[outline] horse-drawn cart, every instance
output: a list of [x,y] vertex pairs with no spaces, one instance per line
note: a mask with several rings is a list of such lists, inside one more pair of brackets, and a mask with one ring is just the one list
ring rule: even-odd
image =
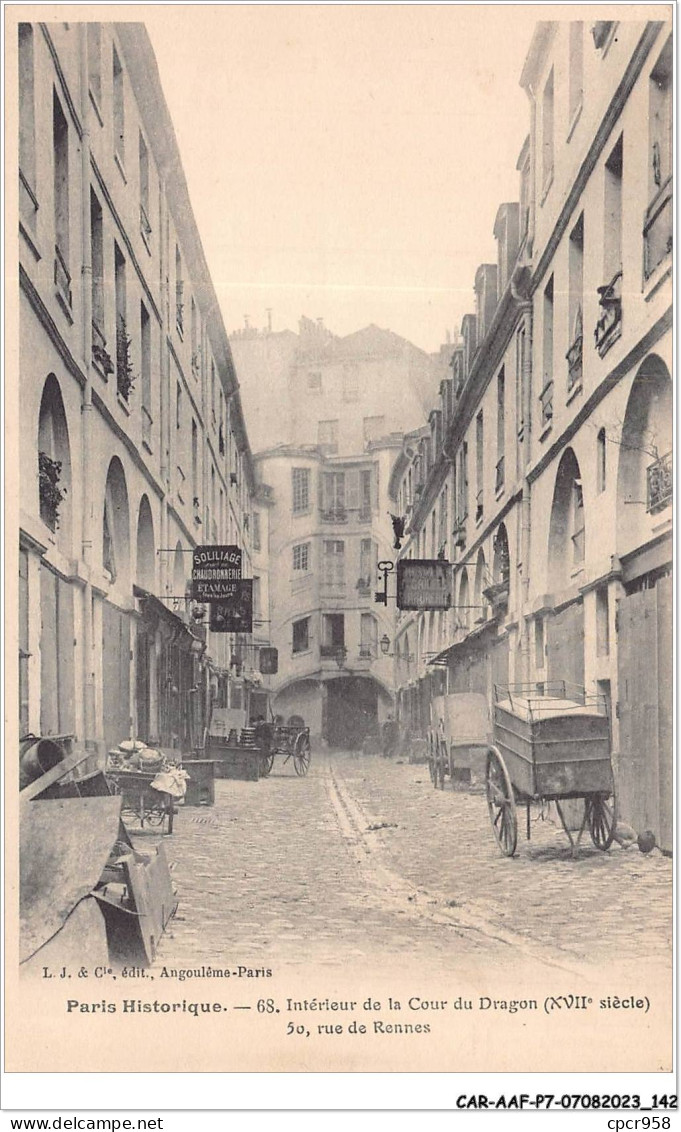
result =
[[261,774],[266,777],[271,771],[277,754],[284,756],[284,765],[292,759],[295,772],[299,776],[305,776],[308,772],[311,759],[310,728],[305,726],[294,724],[269,723],[261,720],[255,726],[256,741],[262,751]]

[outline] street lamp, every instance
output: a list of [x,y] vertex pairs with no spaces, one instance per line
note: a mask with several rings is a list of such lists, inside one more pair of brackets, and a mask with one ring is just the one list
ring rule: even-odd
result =
[[380,640],[380,646],[382,654],[386,656],[389,655],[390,644],[391,642],[386,632]]

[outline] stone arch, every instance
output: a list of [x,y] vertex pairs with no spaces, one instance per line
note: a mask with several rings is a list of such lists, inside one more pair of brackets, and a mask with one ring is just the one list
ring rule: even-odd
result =
[[72,483],[69,436],[65,411],[60,386],[54,374],[50,372],[44,384],[39,413],[38,430],[38,462],[39,508],[41,518],[56,535],[59,542],[67,545],[71,539],[72,514],[71,491]]
[[107,473],[104,497],[102,540],[102,566],[112,580],[122,587],[130,586],[130,522],[128,496],[124,470],[119,458],[115,456],[110,461]]
[[556,475],[549,530],[549,577],[551,589],[559,591],[569,586],[572,572],[581,566],[584,560],[586,531],[581,473],[573,448],[567,448],[562,455]]
[[143,494],[141,498],[138,513],[136,547],[136,581],[140,587],[150,592],[155,592],[156,560],[153,520],[150,503],[147,495]]
[[667,508],[671,508],[671,463],[673,412],[672,382],[667,365],[653,353],[643,361],[634,380],[627,404],[621,436],[617,485],[617,554],[623,555],[651,537],[652,525],[661,521],[657,517]]

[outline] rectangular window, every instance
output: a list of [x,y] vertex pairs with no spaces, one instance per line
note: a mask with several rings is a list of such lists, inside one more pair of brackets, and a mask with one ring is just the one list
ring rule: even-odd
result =
[[328,521],[344,522],[347,517],[345,495],[345,474],[340,472],[324,473],[322,481],[323,486],[322,499],[322,518]]
[[87,24],[88,79],[90,92],[94,99],[97,109],[101,113],[102,100],[101,51],[101,24],[93,22]]
[[583,91],[584,23],[577,21],[572,21],[569,25],[569,124],[571,128],[582,105]]
[[544,669],[545,659],[545,646],[544,623],[543,617],[535,620],[535,666],[539,670]]
[[360,571],[359,584],[364,588],[369,588],[376,579],[377,568],[376,567],[376,545],[372,539],[362,539],[360,545]]
[[370,521],[372,512],[372,469],[365,469],[360,471],[360,510],[359,517],[361,521]]
[[554,164],[554,73],[552,68],[544,90],[542,104],[542,181],[543,197],[547,193],[553,178]]
[[582,213],[570,235],[569,244],[569,253],[568,340],[570,346],[566,356],[568,363],[568,393],[581,382],[583,365],[583,297],[584,275],[584,214]]
[[[25,189],[30,190],[27,213],[35,214],[36,172],[35,103],[34,76],[34,54],[33,29],[31,23],[20,23],[18,31],[19,37],[19,165],[21,181]],[[22,207],[24,202],[22,194]]]
[[543,294],[542,356],[542,371],[543,375],[542,388],[539,396],[541,407],[541,424],[542,430],[547,429],[553,418],[553,367],[554,345],[554,291],[553,276],[551,276]]
[[192,480],[192,493],[194,506],[196,509],[199,505],[199,483],[198,460],[198,430],[196,421],[192,418],[191,435]]
[[91,244],[92,276],[92,315],[95,343],[103,349],[105,345],[104,302],[104,258],[103,235],[103,215],[101,206],[95,194],[91,191],[90,198]]
[[140,230],[147,247],[152,230],[149,218],[150,208],[149,175],[149,160],[148,149],[144,138],[140,130],[139,137],[139,168],[140,190]]
[[457,456],[458,462],[457,475],[456,479],[457,483],[457,524],[463,524],[468,514],[468,491],[467,468],[467,443],[464,442],[458,452]]
[[372,416],[363,418],[363,433],[365,445],[381,437],[385,432],[385,416]]
[[345,644],[344,623],[344,614],[327,614],[323,615],[323,647],[328,650],[343,648]]
[[67,122],[55,90],[53,96],[53,145],[54,167],[54,219],[55,241],[55,282],[60,296],[71,308],[71,278],[69,270],[70,217],[69,202],[69,136]]
[[672,172],[673,135],[672,128],[672,80],[673,72],[671,37],[667,42],[650,76],[649,117],[650,146],[649,181],[649,199],[653,198]]
[[318,447],[324,452],[328,454],[335,454],[338,450],[338,420],[326,420],[318,422]]
[[178,431],[181,427],[182,411],[182,389],[181,384],[177,381],[176,388],[176,428]]
[[254,511],[252,517],[252,537],[251,541],[253,550],[257,551],[261,550],[261,517],[259,511]]
[[310,505],[309,490],[309,479],[310,473],[308,468],[292,468],[292,509],[294,513],[299,513],[307,511]]
[[497,457],[495,483],[495,492],[501,491],[504,485],[505,423],[505,370],[503,366],[497,377]]
[[345,543],[341,540],[324,540],[323,547],[323,580],[326,585],[341,586],[345,584]]
[[116,336],[116,371],[118,391],[127,399],[129,393],[130,371],[131,362],[129,354],[130,341],[128,336],[127,315],[126,270],[126,261],[119,247],[115,243],[114,250],[115,284]]
[[123,71],[115,46],[113,52],[113,119],[114,141],[114,152],[120,163],[124,166],[125,154],[125,113]]
[[141,346],[141,402],[146,410],[152,409],[152,321],[149,317],[149,313],[143,302],[139,304],[139,322]]
[[516,409],[517,431],[519,438],[522,438],[524,430],[525,398],[526,334],[524,325],[516,334]]
[[362,613],[360,625],[360,656],[364,658],[371,658],[377,656],[377,623],[376,619],[372,614]]
[[298,544],[292,547],[292,559],[293,571],[298,572],[305,573],[309,571],[310,552],[310,543]]
[[309,628],[310,618],[304,618],[293,622],[292,629],[292,652],[295,654],[309,650]]
[[609,617],[609,609],[608,586],[597,587],[596,594],[596,622],[597,656],[609,656],[610,648]]
[[622,264],[622,196],[623,174],[623,137],[621,134],[605,165],[604,186],[605,209],[604,214],[604,284],[609,284],[621,270]]
[[477,414],[476,421],[476,522],[478,522],[483,518],[484,502],[484,445],[483,422],[483,412],[481,411]]
[[184,286],[182,274],[182,265],[181,254],[178,246],[176,244],[175,255],[175,302],[176,328],[181,338],[184,330],[183,315],[184,306],[183,299],[183,294]]

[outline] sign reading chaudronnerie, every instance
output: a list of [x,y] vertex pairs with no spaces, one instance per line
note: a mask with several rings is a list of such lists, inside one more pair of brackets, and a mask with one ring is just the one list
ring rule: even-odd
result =
[[192,559],[192,596],[194,600],[202,602],[219,601],[233,597],[239,588],[238,583],[242,576],[242,549],[235,545],[207,545],[194,548]]

